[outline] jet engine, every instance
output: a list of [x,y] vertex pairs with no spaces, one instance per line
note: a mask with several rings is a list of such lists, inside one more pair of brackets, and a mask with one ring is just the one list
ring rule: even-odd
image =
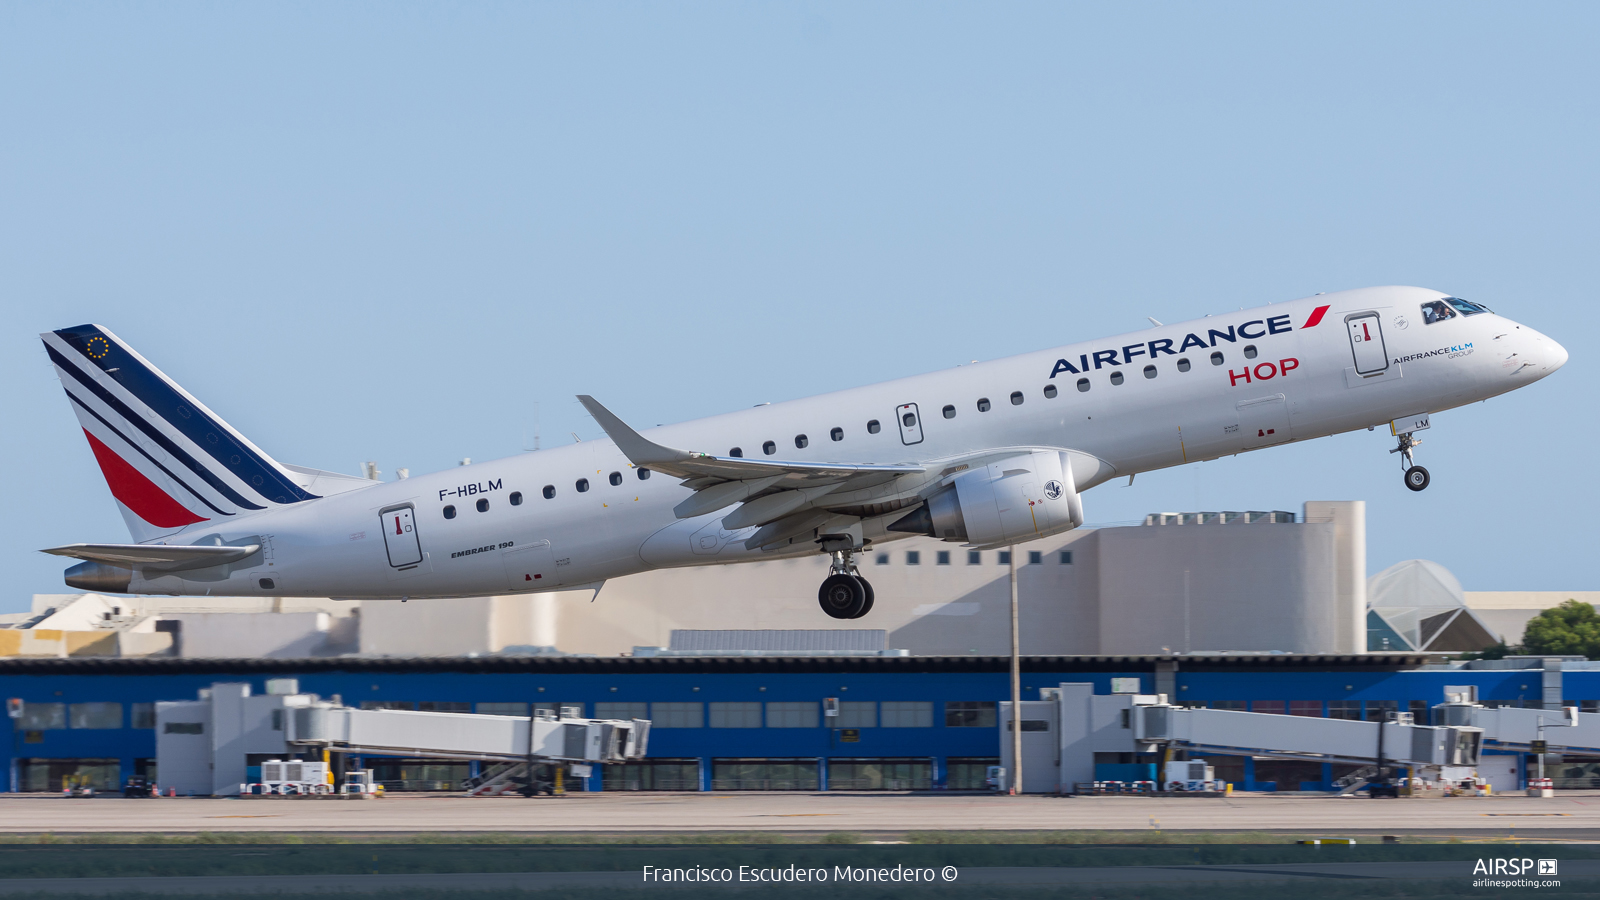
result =
[[1040,450],[1013,456],[957,474],[950,483],[928,498],[925,504],[888,527],[892,531],[927,535],[947,541],[964,542],[981,547],[1026,541],[1070,530],[1083,524],[1082,504],[1074,482],[1070,459],[1066,453]]

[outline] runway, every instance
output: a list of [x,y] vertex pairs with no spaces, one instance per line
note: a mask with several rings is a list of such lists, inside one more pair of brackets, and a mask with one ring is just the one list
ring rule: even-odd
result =
[[805,833],[851,832],[892,837],[913,831],[989,831],[1272,832],[1320,835],[1384,833],[1477,836],[1542,836],[1552,839],[1600,839],[1600,792],[1572,792],[1550,800],[1517,796],[1385,800],[1248,794],[1219,798],[1074,797],[858,793],[593,793],[554,798],[472,798],[456,795],[395,794],[368,801],[277,799],[172,798],[129,800],[118,797],[71,799],[50,795],[0,795],[0,834],[260,832],[380,834],[426,833],[620,833],[745,832]]
[[[647,883],[638,871],[609,872],[543,872],[346,875],[72,878],[0,879],[0,895],[25,894],[89,895],[136,892],[163,896],[292,893],[391,893],[424,890],[479,891],[530,891],[566,888],[600,888],[689,890]],[[1193,884],[1276,885],[1334,881],[1441,881],[1465,885],[1471,881],[1471,862],[1379,863],[1214,866],[1026,867],[980,867],[945,870],[930,886],[945,888],[983,886],[1085,888],[1148,885],[1180,886]],[[1600,861],[1567,862],[1563,876],[1568,879],[1600,876]],[[697,884],[691,889],[697,893],[753,888],[753,884]],[[864,885],[846,883],[838,886],[843,891]]]

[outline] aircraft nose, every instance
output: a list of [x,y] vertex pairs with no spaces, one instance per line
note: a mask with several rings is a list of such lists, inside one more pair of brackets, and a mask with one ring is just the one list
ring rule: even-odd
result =
[[1545,354],[1547,358],[1547,367],[1550,372],[1562,367],[1568,360],[1569,356],[1567,350],[1557,342],[1546,338]]

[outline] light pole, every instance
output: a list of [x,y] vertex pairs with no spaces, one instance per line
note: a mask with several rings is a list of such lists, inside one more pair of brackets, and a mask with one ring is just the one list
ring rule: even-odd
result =
[[1017,564],[1015,547],[1008,548],[1009,572],[1011,656],[1010,661],[1010,685],[1012,718],[1010,723],[1013,760],[1013,772],[1010,781],[1010,794],[1017,795],[1021,793],[1020,789],[1022,773],[1021,703]]

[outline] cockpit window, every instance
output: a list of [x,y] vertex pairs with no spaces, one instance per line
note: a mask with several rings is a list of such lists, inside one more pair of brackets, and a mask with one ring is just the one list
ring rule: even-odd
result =
[[1444,300],[1452,306],[1463,315],[1468,316],[1491,312],[1487,307],[1477,303],[1454,297],[1448,297]]
[[1424,323],[1429,325],[1453,318],[1457,315],[1456,311],[1443,300],[1435,300],[1422,303],[1421,308]]

